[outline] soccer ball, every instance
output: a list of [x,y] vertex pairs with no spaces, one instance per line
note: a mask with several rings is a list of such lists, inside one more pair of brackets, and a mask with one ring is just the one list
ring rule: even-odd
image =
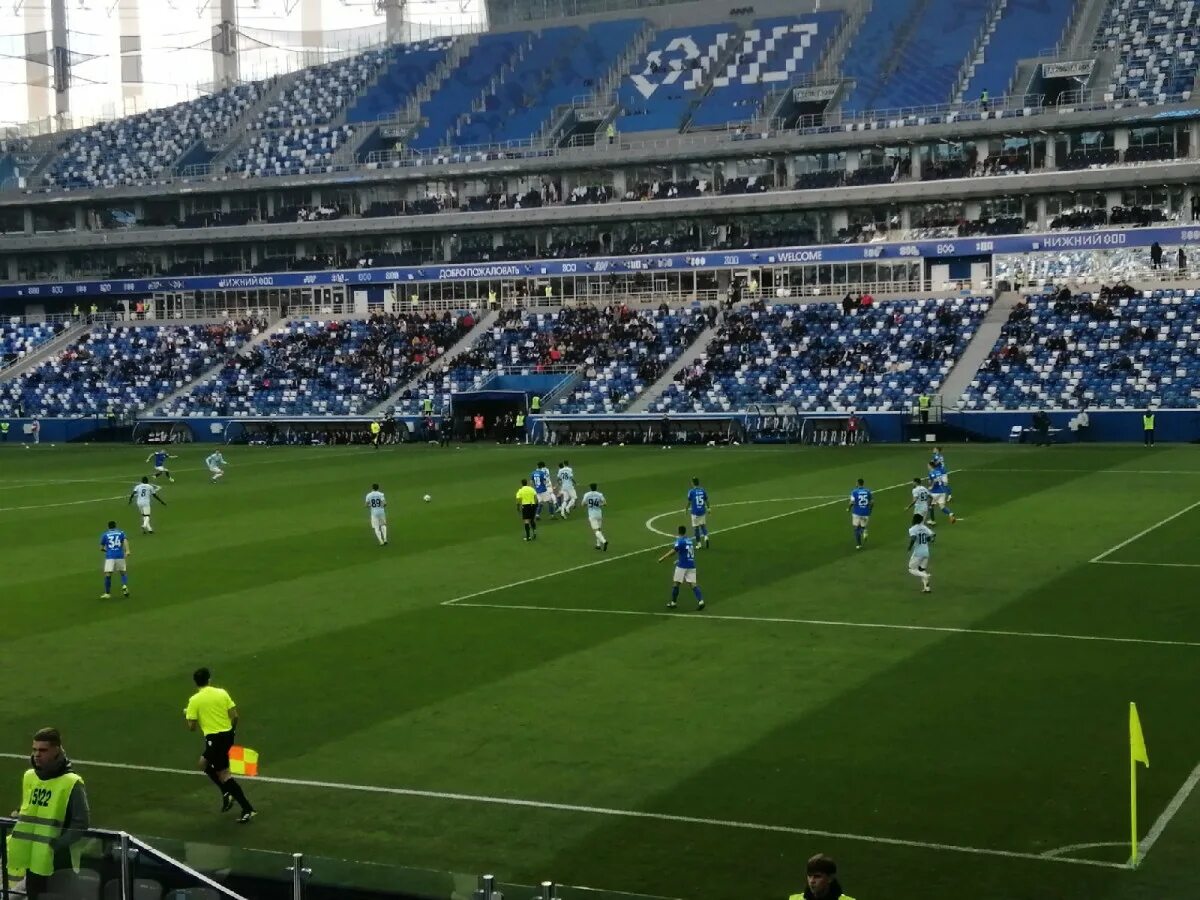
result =
[[429,503],[427,502],[431,502],[431,495],[427,494],[423,497],[424,502]]

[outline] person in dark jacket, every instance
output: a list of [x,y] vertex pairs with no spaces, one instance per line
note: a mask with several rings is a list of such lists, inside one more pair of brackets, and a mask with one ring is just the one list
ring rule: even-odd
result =
[[807,887],[802,893],[790,895],[789,900],[854,900],[843,889],[837,878],[837,865],[833,859],[823,854],[816,854],[807,861]]

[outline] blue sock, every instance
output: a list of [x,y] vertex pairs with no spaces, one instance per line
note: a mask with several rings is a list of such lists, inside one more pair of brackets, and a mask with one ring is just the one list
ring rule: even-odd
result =
[[855,541],[856,545],[861,545],[862,541],[862,536],[864,529],[860,526],[855,526],[854,531]]
[[672,588],[672,592],[671,596],[672,602],[678,601],[677,600],[679,592],[679,585],[675,584]]
[[694,529],[694,539],[698,541],[701,540],[702,530],[701,526],[696,526]]
[[953,517],[953,514],[954,515],[952,511],[949,507],[945,507],[944,510],[944,514],[948,517]]
[[706,540],[708,536],[708,529],[706,525],[701,526],[703,536]]
[[127,586],[128,578],[126,573],[121,573],[121,582],[123,586]]
[[111,576],[106,575],[104,579],[104,593],[111,593]]
[[693,592],[695,599],[699,602],[703,600],[700,588],[697,586],[693,586]]

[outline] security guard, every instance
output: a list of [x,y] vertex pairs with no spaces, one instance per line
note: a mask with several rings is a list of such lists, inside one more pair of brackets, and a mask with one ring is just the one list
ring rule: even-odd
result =
[[10,423],[6,420],[0,422],[0,440],[7,443],[10,429]]
[[419,294],[415,291],[410,294],[410,304],[411,308],[415,311],[420,305],[420,301]]
[[918,407],[921,425],[928,424],[929,418],[929,414],[931,403],[931,397],[923,392],[918,399]]
[[607,142],[612,145],[615,142],[616,134],[615,122],[610,121],[606,127],[606,132]]
[[432,398],[427,397],[422,400],[422,411],[424,416],[431,416],[433,412],[433,402]]
[[89,825],[90,815],[84,780],[72,770],[71,762],[63,750],[60,733],[54,728],[43,728],[34,734],[29,768],[23,775],[21,804],[17,817],[17,822],[7,840],[7,863],[9,875],[16,878],[25,875],[27,896],[33,898],[44,892],[47,880],[57,869],[78,868],[80,852],[73,848]]
[[493,310],[498,307],[497,296],[495,289],[489,289],[487,297],[488,306],[489,310]]
[[380,441],[381,425],[377,420],[373,420],[370,424],[369,430],[371,435],[371,442],[375,449],[378,450],[380,445]]
[[1155,436],[1154,432],[1155,426],[1155,414],[1151,409],[1147,409],[1142,417],[1144,442],[1145,446],[1149,447],[1153,447],[1155,443]]
[[534,395],[531,399],[530,403],[531,411],[535,415],[540,413],[541,403],[541,399],[540,395]]
[[833,859],[823,854],[816,854],[807,861],[807,887],[803,892],[790,895],[789,900],[854,900],[845,893],[836,877],[837,867]]
[[553,298],[553,289],[551,284],[547,283],[544,288],[544,293],[545,297],[549,300]]
[[526,417],[523,411],[517,413],[515,419],[515,438],[517,443],[521,443],[526,442],[525,431],[525,427]]

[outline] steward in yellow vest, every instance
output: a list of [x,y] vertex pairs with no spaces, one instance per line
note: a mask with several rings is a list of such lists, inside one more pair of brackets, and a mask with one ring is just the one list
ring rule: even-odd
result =
[[1144,443],[1146,447],[1154,446],[1155,440],[1154,430],[1155,428],[1155,416],[1154,412],[1147,409],[1143,417],[1143,425]]
[[70,760],[62,750],[60,733],[54,728],[43,728],[34,735],[29,768],[22,777],[22,798],[16,824],[7,841],[7,869],[12,878],[26,877],[27,885],[36,890],[45,886],[41,881],[60,869],[79,868],[79,851],[73,846],[85,836],[83,832],[89,827],[90,813],[83,779],[72,771]]

